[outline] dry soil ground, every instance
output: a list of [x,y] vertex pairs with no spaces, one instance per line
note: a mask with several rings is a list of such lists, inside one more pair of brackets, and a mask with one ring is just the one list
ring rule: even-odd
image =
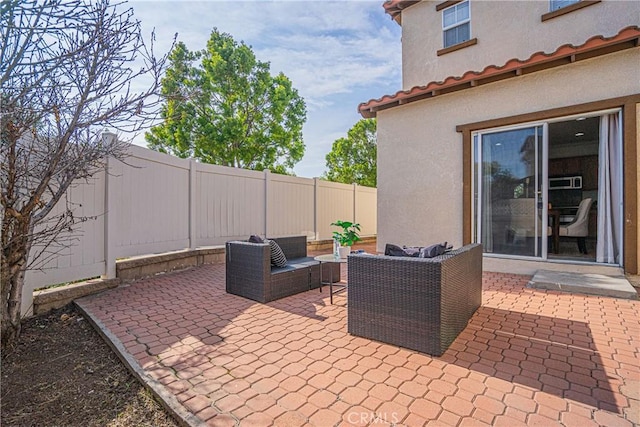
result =
[[132,426],[174,427],[178,425],[162,407],[125,367],[89,323],[72,304],[48,314],[31,318],[23,323],[20,341],[13,351],[3,354],[0,368],[1,376],[0,424],[4,427],[13,426],[104,426],[120,427]]

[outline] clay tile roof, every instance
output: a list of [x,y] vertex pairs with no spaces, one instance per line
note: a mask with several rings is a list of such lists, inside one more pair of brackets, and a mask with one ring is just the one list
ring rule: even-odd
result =
[[458,77],[451,76],[441,81],[433,81],[423,86],[417,86],[405,91],[399,91],[392,95],[386,95],[378,99],[372,99],[358,106],[358,110],[363,117],[368,118],[375,117],[378,111],[456,91],[472,88],[476,86],[522,75],[599,56],[640,45],[640,29],[637,25],[622,29],[617,35],[607,38],[600,36],[595,36],[589,39],[583,44],[577,47],[570,44],[563,45],[551,53],[537,52],[525,60],[511,59],[501,66],[492,65],[485,67],[481,72],[469,71]]
[[396,22],[400,24],[401,14],[402,10],[414,4],[419,2],[421,0],[387,0],[383,3],[383,7],[386,13],[390,15]]

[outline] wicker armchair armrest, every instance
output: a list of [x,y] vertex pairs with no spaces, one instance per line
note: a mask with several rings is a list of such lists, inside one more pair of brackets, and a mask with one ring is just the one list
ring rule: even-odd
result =
[[265,302],[265,287],[268,286],[271,280],[271,270],[270,249],[267,243],[260,244],[238,241],[226,242],[226,291],[233,294],[243,296],[261,302]]
[[226,262],[228,263],[241,265],[245,268],[252,270],[259,271],[266,275],[270,272],[271,258],[269,245],[266,243],[255,243],[240,241],[232,241],[226,243]]

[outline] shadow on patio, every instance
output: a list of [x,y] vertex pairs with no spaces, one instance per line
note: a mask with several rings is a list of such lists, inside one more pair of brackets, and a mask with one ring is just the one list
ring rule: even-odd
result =
[[[613,390],[622,385],[618,379],[607,375],[606,367],[599,353],[588,323],[485,307],[480,307],[468,326],[441,359],[490,376],[594,407],[618,413],[622,412]],[[609,368],[616,365],[609,363]]]

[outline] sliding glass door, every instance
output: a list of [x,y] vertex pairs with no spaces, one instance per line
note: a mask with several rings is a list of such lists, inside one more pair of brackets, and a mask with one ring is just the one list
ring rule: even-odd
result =
[[472,229],[473,241],[482,243],[485,254],[500,256],[592,262],[622,265],[623,255],[623,150],[622,118],[620,108],[578,115],[555,118],[540,122],[473,132],[473,218]]
[[547,220],[547,165],[546,124],[534,126],[474,133],[474,171],[475,179],[474,194],[475,240],[483,244],[485,253],[501,254],[515,256],[547,258]]

